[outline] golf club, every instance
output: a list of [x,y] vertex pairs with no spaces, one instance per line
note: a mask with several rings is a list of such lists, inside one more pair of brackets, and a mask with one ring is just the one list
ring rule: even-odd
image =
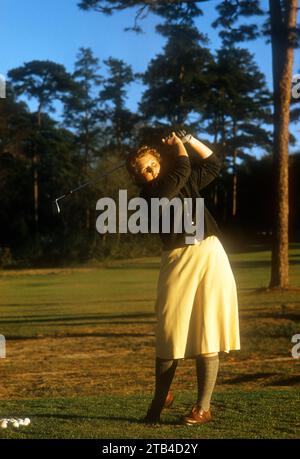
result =
[[58,213],[62,213],[59,205],[59,201],[66,198],[68,196],[84,188],[89,185],[93,185],[96,184],[109,175],[125,166],[125,161],[118,165],[117,167],[102,175],[98,180],[94,181],[90,181],[86,182],[71,190],[57,198],[56,198],[54,202],[55,202],[57,210]]
[[[86,187],[87,186],[96,184],[104,178],[111,174],[117,170],[125,166],[126,162],[124,160],[120,165],[108,172],[103,175],[96,181],[90,181],[86,182],[71,190],[55,199],[55,203],[57,210],[58,214],[62,212],[59,205],[59,201],[80,190]],[[183,143],[187,142],[190,135],[185,132],[187,131],[183,130],[175,132],[182,139]],[[158,123],[159,127],[167,127],[162,123]]]

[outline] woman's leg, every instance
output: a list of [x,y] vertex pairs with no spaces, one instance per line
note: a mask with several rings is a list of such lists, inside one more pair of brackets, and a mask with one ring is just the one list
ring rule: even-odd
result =
[[219,357],[218,353],[212,353],[210,354],[202,354],[196,358],[196,367],[198,390],[198,395],[197,404],[202,410],[207,411],[210,409],[210,404],[211,398],[215,385],[217,377],[219,366]]
[[177,366],[178,360],[168,360],[156,358],[155,371],[155,390],[154,397],[149,408],[146,416],[145,421],[154,422],[158,422],[160,417],[161,412],[164,406],[172,381],[174,377]]
[[187,425],[196,425],[203,424],[212,420],[212,417],[210,409],[210,403],[212,394],[215,386],[219,365],[219,357],[218,353],[213,353],[209,354],[202,354],[196,358],[196,366],[198,389],[198,395],[197,402],[188,414],[184,416],[182,422]]

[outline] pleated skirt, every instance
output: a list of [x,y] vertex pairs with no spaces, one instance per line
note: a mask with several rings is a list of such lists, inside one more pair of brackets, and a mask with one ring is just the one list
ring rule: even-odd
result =
[[163,250],[157,289],[157,297],[155,308],[157,318],[156,335],[156,356],[162,359],[172,359],[193,358],[200,354],[213,353],[222,351],[227,352],[240,349],[240,342],[237,293],[235,281],[227,255],[219,239],[215,236],[210,236],[194,245],[190,245],[168,251]]

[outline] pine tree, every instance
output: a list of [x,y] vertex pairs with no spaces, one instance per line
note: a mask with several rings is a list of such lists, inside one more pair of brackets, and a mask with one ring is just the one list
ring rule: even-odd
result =
[[[46,109],[50,112],[54,112],[53,104],[54,100],[61,99],[72,86],[70,77],[64,66],[51,61],[39,61],[35,60],[24,64],[23,66],[10,70],[8,74],[14,92],[18,95],[25,95],[30,99],[35,99],[38,105],[36,114],[37,124],[37,131],[41,126],[43,113]],[[37,145],[34,145],[32,151],[33,188],[34,206],[34,219],[37,232],[38,231],[39,215],[39,158],[40,152],[37,151]]]
[[243,159],[253,147],[259,147],[270,152],[271,140],[271,135],[263,125],[271,122],[270,110],[271,96],[267,88],[264,76],[259,70],[253,59],[253,55],[245,49],[230,47],[224,47],[217,51],[216,59],[211,65],[208,72],[209,76],[209,88],[207,101],[202,116],[205,131],[212,135],[214,147],[219,153],[225,163],[227,158],[232,169],[232,199],[231,214],[234,218],[237,213],[237,174],[238,166],[237,159]]
[[100,74],[100,69],[99,60],[93,56],[91,48],[80,48],[75,65],[75,69],[72,75],[75,83],[73,91],[64,99],[64,121],[65,125],[73,129],[76,133],[77,145],[82,152],[85,164],[85,173],[89,173],[90,166],[98,149],[101,137],[102,129],[100,105],[98,94],[100,88],[102,84],[103,78]]
[[117,155],[124,156],[126,143],[131,139],[133,130],[138,118],[136,115],[126,108],[127,87],[134,81],[134,75],[130,66],[126,64],[121,60],[111,57],[103,62],[107,68],[108,75],[104,82],[104,86],[100,93],[100,100],[103,105],[103,109],[107,121],[104,140],[105,142],[104,150],[108,150],[111,154],[113,150]]
[[[289,191],[288,170],[289,131],[291,96],[292,74],[294,55],[294,48],[299,45],[300,30],[297,21],[298,0],[269,0],[269,11],[262,10],[260,0],[236,2],[232,0],[223,0],[217,8],[220,15],[214,26],[222,28],[221,35],[225,45],[231,45],[239,41],[245,41],[255,39],[263,34],[267,36],[271,43],[273,71],[273,90],[274,112],[273,120],[274,132],[273,156],[274,160],[273,168],[275,187],[274,193],[275,199],[273,235],[272,262],[270,288],[287,288],[289,283],[288,246],[288,218],[289,212],[288,195]],[[241,17],[248,17],[265,15],[268,19],[261,30],[256,23],[240,24],[234,27]]]
[[209,0],[201,0],[197,2],[193,1],[165,0],[81,0],[78,4],[79,8],[85,11],[96,11],[106,15],[110,15],[115,12],[131,8],[135,8],[135,15],[134,24],[124,29],[127,30],[132,30],[136,32],[140,32],[142,31],[140,23],[149,13],[153,13],[162,17],[167,21],[175,22],[178,21],[192,25],[193,19],[203,14],[202,10],[199,8],[198,4],[207,2]]
[[212,61],[212,56],[209,50],[201,44],[207,44],[206,38],[194,27],[187,24],[166,24],[156,27],[159,32],[168,39],[164,49],[164,53],[156,56],[150,63],[143,77],[144,84],[148,86],[141,99],[140,108],[146,118],[150,121],[160,120],[168,123],[177,128],[189,122],[189,117],[193,112],[197,113],[204,107],[209,89],[208,68]]

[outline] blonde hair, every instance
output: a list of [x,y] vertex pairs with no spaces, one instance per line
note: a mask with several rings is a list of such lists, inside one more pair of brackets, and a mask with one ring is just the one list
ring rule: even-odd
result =
[[126,160],[126,166],[128,171],[130,175],[133,179],[136,184],[141,184],[142,182],[137,164],[140,159],[145,156],[149,154],[156,158],[159,163],[161,162],[161,157],[158,151],[154,148],[145,145],[141,147],[137,150],[137,151],[130,154],[129,155]]

